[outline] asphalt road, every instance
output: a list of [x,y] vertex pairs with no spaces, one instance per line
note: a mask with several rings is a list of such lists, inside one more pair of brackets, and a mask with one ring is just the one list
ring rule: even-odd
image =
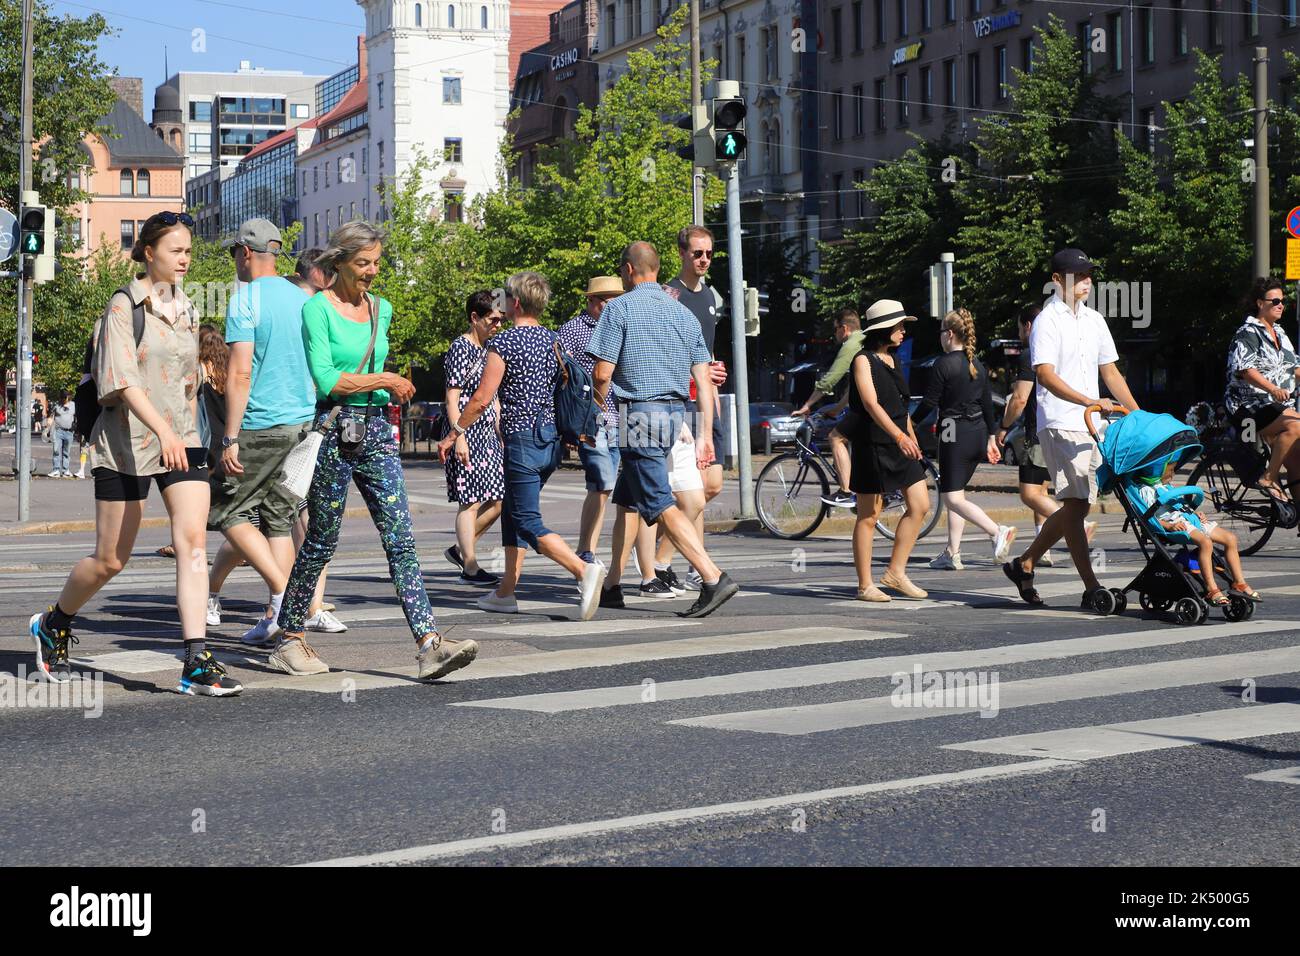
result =
[[[923,563],[940,549],[939,531],[919,544],[910,575],[932,595],[931,602],[856,603],[848,541],[827,538],[795,543],[735,535],[711,535],[709,547],[745,590],[715,615],[697,622],[675,617],[687,601],[629,601],[630,609],[575,623],[576,590],[539,557],[527,560],[520,616],[480,613],[440,554],[452,539],[440,476],[431,468],[412,472],[412,494],[424,504],[416,525],[431,597],[452,637],[479,640],[483,653],[457,680],[422,685],[373,527],[349,518],[328,591],[350,631],[311,639],[335,671],[315,678],[287,678],[238,647],[238,636],[259,614],[260,584],[244,569],[226,585],[227,620],[210,635],[214,650],[246,684],[242,697],[216,701],[175,695],[177,637],[170,564],[151,555],[166,531],[144,529],[135,562],[79,616],[74,659],[105,674],[101,716],[66,708],[1,707],[0,864],[298,864],[333,861],[397,864],[642,864],[1125,865],[1293,863],[1300,845],[1300,539],[1283,532],[1247,568],[1266,600],[1252,621],[1183,627],[1137,609],[1105,620],[1077,611],[1078,581],[1064,560],[1039,575],[1049,611],[1020,606],[982,543],[967,535],[965,572],[932,572]],[[90,534],[0,538],[0,673],[30,666],[25,620],[53,597]],[[896,677],[916,668],[945,675],[972,674],[985,691],[972,707],[898,706]],[[1100,534],[1108,584],[1126,584],[1142,563],[1133,541],[1107,516]],[[578,474],[561,473],[542,501],[557,531],[573,536],[582,493]]]

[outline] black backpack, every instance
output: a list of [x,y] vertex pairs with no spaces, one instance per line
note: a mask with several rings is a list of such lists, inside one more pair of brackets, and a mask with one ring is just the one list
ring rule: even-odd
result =
[[595,400],[594,386],[591,378],[577,360],[561,350],[557,342],[552,343],[559,364],[560,374],[554,390],[554,409],[556,428],[565,443],[576,445],[581,443],[593,448],[599,426],[600,407]]
[[[93,372],[95,341],[93,333],[87,343],[83,365],[82,378],[74,394],[75,413],[76,417],[75,432],[82,443],[88,442],[101,409],[98,399],[97,385],[93,377]],[[133,305],[132,315],[133,335],[136,347],[142,342],[145,326],[145,312],[143,302]],[[117,290],[114,295],[121,293],[129,295],[129,289],[124,287]]]

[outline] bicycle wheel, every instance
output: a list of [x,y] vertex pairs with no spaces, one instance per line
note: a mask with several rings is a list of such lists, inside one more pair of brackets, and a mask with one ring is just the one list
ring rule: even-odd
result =
[[[926,492],[929,503],[918,536],[918,541],[929,534],[937,524],[942,506],[939,498],[938,487],[939,473],[937,467],[927,459],[922,462],[924,468]],[[885,495],[877,527],[890,540],[894,539],[897,525],[905,512],[904,493],[900,490]]]
[[801,539],[812,533],[821,523],[830,507],[820,500],[830,492],[828,478],[820,463],[815,458],[802,456],[798,453],[785,453],[774,458],[763,467],[756,481],[755,494],[756,509],[761,523],[772,535],[786,539]]
[[1231,463],[1222,457],[1213,456],[1201,459],[1187,484],[1198,486],[1206,495],[1202,509],[1208,517],[1236,535],[1241,555],[1248,556],[1260,550],[1271,536],[1278,519],[1272,498],[1260,489],[1243,483]]

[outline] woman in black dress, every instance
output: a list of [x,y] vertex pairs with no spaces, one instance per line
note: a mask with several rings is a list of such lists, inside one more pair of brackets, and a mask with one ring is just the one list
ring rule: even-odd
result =
[[921,463],[922,456],[908,412],[908,388],[889,350],[898,348],[905,336],[905,321],[915,321],[895,299],[874,302],[864,318],[864,349],[854,358],[851,368],[850,407],[863,423],[853,437],[850,488],[857,496],[857,516],[853,537],[854,559],[858,577],[858,600],[881,602],[892,599],[873,584],[871,573],[872,541],[883,501],[881,495],[903,489],[906,510],[896,529],[892,554],[881,584],[910,598],[921,599],[928,595],[906,577],[906,564],[916,541],[929,503]]

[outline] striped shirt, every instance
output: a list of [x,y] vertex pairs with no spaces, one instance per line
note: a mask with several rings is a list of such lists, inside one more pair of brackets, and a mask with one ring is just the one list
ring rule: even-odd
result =
[[596,359],[613,363],[612,392],[622,402],[688,399],[692,365],[709,363],[711,358],[699,321],[687,308],[667,294],[658,283],[644,282],[606,304],[586,351]]

